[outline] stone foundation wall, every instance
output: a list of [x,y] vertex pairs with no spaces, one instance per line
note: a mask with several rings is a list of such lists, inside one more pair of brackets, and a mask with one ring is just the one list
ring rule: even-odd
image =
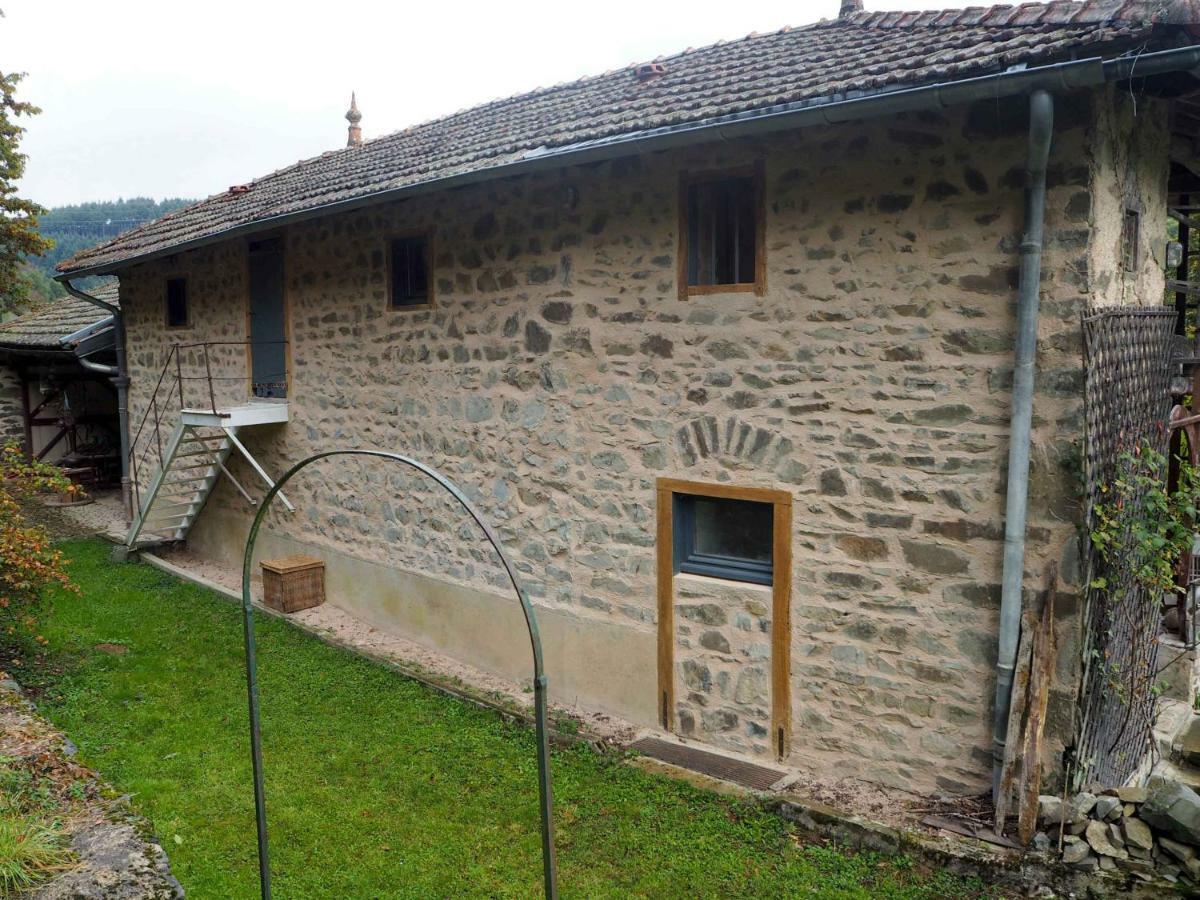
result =
[[[1027,121],[1025,105],[987,103],[971,109],[722,143],[509,179],[293,225],[285,233],[292,376],[291,424],[245,432],[246,442],[275,473],[312,451],[348,446],[396,449],[430,462],[463,486],[499,530],[538,606],[581,623],[626,630],[639,654],[650,653],[655,626],[655,479],[664,476],[789,490],[794,499],[791,678],[792,763],[919,790],[976,792],[988,785],[1017,265]],[[1050,730],[1060,738],[1068,723],[1078,507],[1071,487],[1081,421],[1079,315],[1110,252],[1093,246],[1096,114],[1081,97],[1059,110],[1048,195],[1026,590],[1039,590],[1045,560],[1063,559],[1064,654]],[[289,492],[299,511],[269,526],[315,547],[485,591],[498,585],[496,568],[458,517],[407,478],[372,463],[324,467]],[[676,297],[679,172],[766,161],[767,292]],[[134,373],[133,406],[142,409],[171,335],[161,327],[162,279],[182,267],[193,273],[193,337],[245,336],[245,246],[234,243],[123,273]],[[719,630],[730,650],[705,648],[703,624],[679,616],[677,683],[686,682],[689,663],[709,665],[709,688],[679,693],[678,718],[709,740],[752,752],[762,749],[760,692],[738,692],[738,673],[756,667],[761,616],[744,635],[731,608]],[[389,235],[433,233],[436,307],[423,312],[387,309],[384,246]],[[251,512],[227,483],[218,490],[195,533],[198,546],[229,545],[230,522],[249,523]],[[726,707],[739,717],[728,731],[702,725]],[[597,666],[591,676],[602,692],[607,673]]]

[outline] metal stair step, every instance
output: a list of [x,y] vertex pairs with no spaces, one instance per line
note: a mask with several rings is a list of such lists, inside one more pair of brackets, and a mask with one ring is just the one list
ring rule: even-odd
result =
[[181,459],[199,456],[212,456],[215,452],[211,449],[197,449],[192,451],[177,453],[175,459]]
[[[281,412],[273,406],[265,413],[258,409],[247,411],[244,423],[227,422],[228,417],[211,417],[203,411],[182,411],[166,443],[158,447],[158,460],[153,459],[153,447],[148,448],[141,458],[153,471],[140,513],[127,535],[126,544],[132,547],[155,541],[174,541],[182,539],[192,526],[222,474],[229,478],[243,498],[252,506],[259,503],[225,467],[226,460],[236,449],[269,488],[274,486],[272,479],[236,436],[241,426],[286,421],[286,405]],[[294,512],[294,506],[280,493],[280,500],[288,510]]]
[[187,501],[189,502],[184,502],[164,504],[157,503],[153,504],[153,509],[189,508],[196,505],[195,501]]

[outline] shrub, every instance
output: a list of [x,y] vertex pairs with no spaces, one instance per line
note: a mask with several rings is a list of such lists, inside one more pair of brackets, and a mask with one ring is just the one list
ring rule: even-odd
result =
[[[1164,594],[1184,589],[1177,582],[1176,562],[1191,549],[1198,522],[1198,505],[1200,501],[1200,472],[1185,458],[1176,458],[1179,474],[1178,483],[1174,491],[1167,490],[1168,457],[1150,448],[1139,447],[1134,451],[1120,454],[1118,471],[1111,483],[1100,485],[1102,497],[1095,510],[1096,523],[1090,538],[1106,568],[1127,567],[1157,605]],[[1093,587],[1102,590],[1109,589],[1108,579],[1102,575],[1091,582]]]
[[32,612],[46,587],[55,584],[71,588],[61,551],[54,548],[45,529],[26,520],[21,505],[40,493],[57,493],[78,496],[80,491],[59,469],[44,463],[26,461],[19,447],[11,442],[0,450],[0,626],[10,636],[21,630],[33,633],[35,622]]

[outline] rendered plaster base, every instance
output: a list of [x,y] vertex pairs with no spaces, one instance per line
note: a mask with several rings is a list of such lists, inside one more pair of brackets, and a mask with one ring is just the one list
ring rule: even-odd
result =
[[[336,550],[287,537],[263,527],[256,548],[255,561],[302,552],[326,561],[326,601],[385,631],[389,631],[502,677],[528,684],[532,671],[531,649],[524,622],[516,597],[493,594],[357,558]],[[537,608],[536,613],[553,702],[598,710],[649,726],[655,722],[656,634],[599,620],[575,618],[553,609]],[[188,537],[189,549],[201,556],[240,569],[247,529],[245,521],[205,515]]]

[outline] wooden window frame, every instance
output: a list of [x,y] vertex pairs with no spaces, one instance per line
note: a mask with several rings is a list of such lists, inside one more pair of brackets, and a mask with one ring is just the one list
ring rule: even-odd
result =
[[[383,250],[386,270],[385,297],[386,308],[389,312],[400,313],[433,309],[437,307],[435,291],[435,237],[432,231],[390,233],[385,237]],[[393,279],[392,244],[398,240],[411,240],[414,239],[424,239],[426,248],[427,302],[417,304],[395,305],[393,301]]]
[[675,549],[674,569],[678,573],[691,574],[768,587],[774,583],[773,558],[771,563],[717,554],[705,554],[695,548],[696,514],[694,502],[687,502],[699,499],[714,500],[729,499],[689,492],[675,492],[673,496],[673,520],[681,526],[674,529]]
[[771,743],[778,759],[785,760],[790,751],[790,678],[792,555],[792,494],[783,490],[688,481],[670,478],[659,478],[656,483],[657,625],[657,659],[659,718],[663,728],[669,732],[675,729],[674,656],[674,582],[675,574],[674,497],[681,494],[769,503],[773,505],[773,553],[771,656]]
[[[681,171],[678,198],[678,248],[677,271],[678,299],[685,302],[689,297],[730,293],[753,293],[760,297],[766,294],[766,241],[765,164],[760,160],[747,166],[691,172]],[[689,285],[688,280],[689,247],[688,242],[688,194],[690,186],[731,178],[751,178],[754,190],[755,226],[755,269],[753,282],[729,284]]]
[[[166,277],[163,282],[163,322],[166,329],[172,331],[181,331],[190,329],[192,324],[190,312],[191,301],[188,283],[189,279],[186,274],[173,274]],[[185,321],[181,324],[172,325],[170,319],[169,286],[172,281],[182,281],[184,285],[184,303]]]

